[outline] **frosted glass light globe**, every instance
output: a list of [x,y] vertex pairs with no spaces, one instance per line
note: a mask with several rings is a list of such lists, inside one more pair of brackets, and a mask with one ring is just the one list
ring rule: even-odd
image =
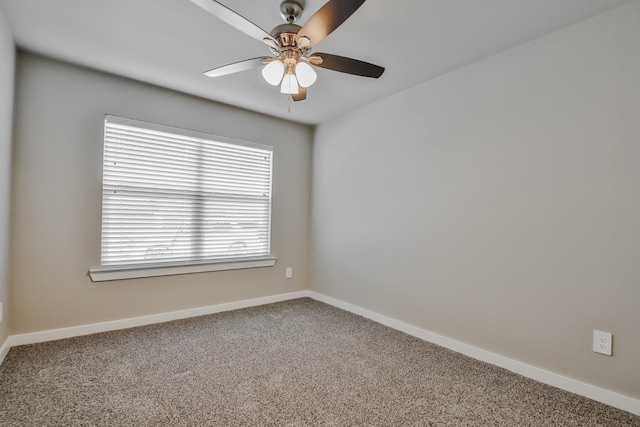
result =
[[294,74],[285,74],[285,75],[282,81],[281,88],[281,93],[290,94],[298,94],[299,92],[298,82]]
[[276,87],[281,81],[285,72],[285,66],[281,60],[273,60],[266,65],[263,69],[262,74],[265,80],[270,84]]
[[295,68],[295,72],[300,86],[306,88],[310,86],[315,82],[317,78],[317,74],[309,64],[305,62],[298,62]]

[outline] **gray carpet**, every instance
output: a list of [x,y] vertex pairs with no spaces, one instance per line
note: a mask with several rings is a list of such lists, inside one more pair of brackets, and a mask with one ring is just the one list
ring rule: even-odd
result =
[[482,426],[487,425],[640,426],[640,417],[545,385],[414,338],[349,313],[309,299],[298,300],[126,330],[12,348],[0,368],[0,426],[106,426],[295,425],[449,425]]

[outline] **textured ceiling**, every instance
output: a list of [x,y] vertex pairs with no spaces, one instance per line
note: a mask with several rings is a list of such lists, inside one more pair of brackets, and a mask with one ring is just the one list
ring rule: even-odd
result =
[[[259,68],[228,76],[212,79],[202,75],[203,71],[225,64],[269,54],[267,47],[226,24],[187,0],[0,0],[0,4],[21,49],[109,72],[297,122],[316,124],[441,75],[514,46],[624,4],[632,0],[408,0],[395,1],[369,0],[342,26],[315,47],[313,51],[331,53],[371,62],[386,67],[386,73],[378,80],[353,76],[318,68],[318,81],[310,88],[307,101],[293,103],[289,113],[287,97],[262,79]],[[224,4],[268,31],[283,22],[279,12],[279,0],[220,0]],[[324,4],[324,0],[307,0],[299,23],[303,23]]]

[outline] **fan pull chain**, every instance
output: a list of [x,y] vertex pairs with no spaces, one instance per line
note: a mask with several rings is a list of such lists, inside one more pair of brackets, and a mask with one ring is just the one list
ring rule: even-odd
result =
[[291,107],[292,95],[290,94],[288,94],[288,113],[291,113]]

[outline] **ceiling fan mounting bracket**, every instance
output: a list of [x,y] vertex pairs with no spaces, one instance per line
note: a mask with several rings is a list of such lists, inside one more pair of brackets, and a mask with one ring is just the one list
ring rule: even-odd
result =
[[292,23],[298,20],[302,14],[303,10],[303,5],[299,1],[291,0],[286,0],[281,3],[280,7],[280,11],[283,18],[287,23]]

